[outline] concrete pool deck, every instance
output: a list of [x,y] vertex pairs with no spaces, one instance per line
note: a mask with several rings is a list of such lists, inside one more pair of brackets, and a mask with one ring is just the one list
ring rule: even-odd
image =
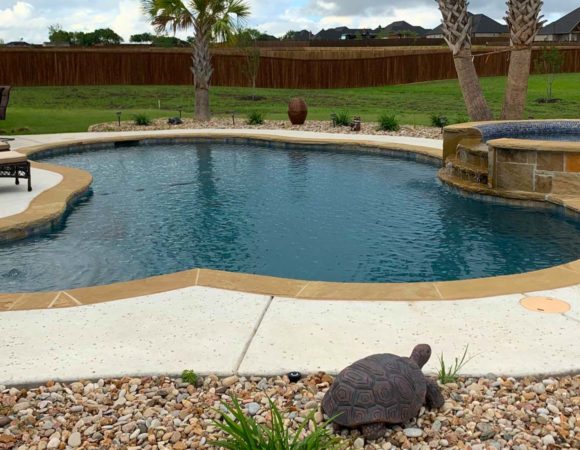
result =
[[[293,370],[337,372],[354,360],[375,352],[409,353],[417,342],[431,343],[435,354],[443,353],[448,361],[461,354],[467,343],[471,354],[479,354],[464,371],[479,376],[490,372],[501,375],[580,372],[580,294],[580,261],[528,274],[454,282],[428,283],[366,284],[306,282],[196,269],[185,272],[114,285],[48,293],[0,294],[0,333],[3,343],[0,352],[0,384],[34,383],[52,379],[96,378],[121,375],[176,374],[187,368],[201,373],[269,375]],[[309,143],[353,143],[414,152],[441,159],[442,141],[402,137],[345,135],[263,130],[182,130],[174,132],[83,133],[17,137],[11,148],[32,154],[39,149],[94,142],[169,137],[246,137]],[[34,190],[35,199],[9,192],[3,200],[22,215],[34,208],[37,201],[68,181],[67,168],[59,168],[65,177],[56,187]],[[569,305],[565,312],[549,313],[550,299],[544,312],[526,309],[521,301],[535,297],[556,298]],[[435,372],[437,360],[432,358],[426,371]],[[11,220],[19,213],[1,219]]]
[[461,354],[465,345],[469,345],[469,355],[477,355],[464,370],[465,374],[482,375],[490,373],[515,376],[580,372],[580,286],[539,293],[559,298],[571,304],[571,311],[563,314],[547,314],[526,310],[519,304],[524,295],[512,295],[442,304],[438,301],[410,302],[310,301],[235,292],[202,287],[193,287],[114,302],[76,307],[0,313],[0,334],[3,344],[0,351],[0,384],[8,385],[43,382],[49,379],[70,380],[136,375],[179,374],[187,368],[202,374],[274,375],[296,370],[306,373],[321,371],[336,373],[355,360],[373,353],[389,352],[408,355],[416,343],[425,342],[431,344],[434,354],[425,369],[429,374],[437,371],[437,355],[443,353],[448,363]]

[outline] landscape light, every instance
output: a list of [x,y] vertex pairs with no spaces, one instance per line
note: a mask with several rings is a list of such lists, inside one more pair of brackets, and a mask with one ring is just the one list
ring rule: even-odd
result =
[[122,112],[118,111],[120,112],[116,112],[117,120],[119,128],[121,125],[121,116]]

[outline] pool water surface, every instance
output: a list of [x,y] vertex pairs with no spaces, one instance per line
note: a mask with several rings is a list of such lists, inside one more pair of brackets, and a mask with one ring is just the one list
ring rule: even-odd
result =
[[437,166],[402,158],[354,151],[334,151],[300,147],[283,148],[259,144],[197,142],[188,144],[161,144],[70,153],[41,159],[46,162],[85,169],[94,175],[92,194],[75,206],[61,226],[51,232],[0,246],[0,292],[56,290],[117,282],[170,273],[198,267],[298,279],[353,282],[407,282],[462,279],[518,273],[566,263],[580,257],[580,222],[553,210],[500,204],[472,199],[442,185],[436,178]]

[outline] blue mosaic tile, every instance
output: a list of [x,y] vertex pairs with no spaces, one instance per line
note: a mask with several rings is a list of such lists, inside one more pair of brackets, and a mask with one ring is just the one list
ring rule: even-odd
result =
[[482,133],[483,141],[502,138],[532,138],[552,140],[569,140],[576,141],[580,140],[580,120],[555,120],[553,121],[536,121],[514,122],[501,122],[489,124],[483,124],[476,127]]

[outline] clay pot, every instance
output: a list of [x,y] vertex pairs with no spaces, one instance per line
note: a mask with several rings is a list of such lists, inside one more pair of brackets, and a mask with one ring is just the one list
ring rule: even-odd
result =
[[294,98],[289,102],[288,109],[288,115],[290,120],[293,125],[302,125],[305,121],[308,113],[308,109],[306,103],[303,99],[299,98]]

